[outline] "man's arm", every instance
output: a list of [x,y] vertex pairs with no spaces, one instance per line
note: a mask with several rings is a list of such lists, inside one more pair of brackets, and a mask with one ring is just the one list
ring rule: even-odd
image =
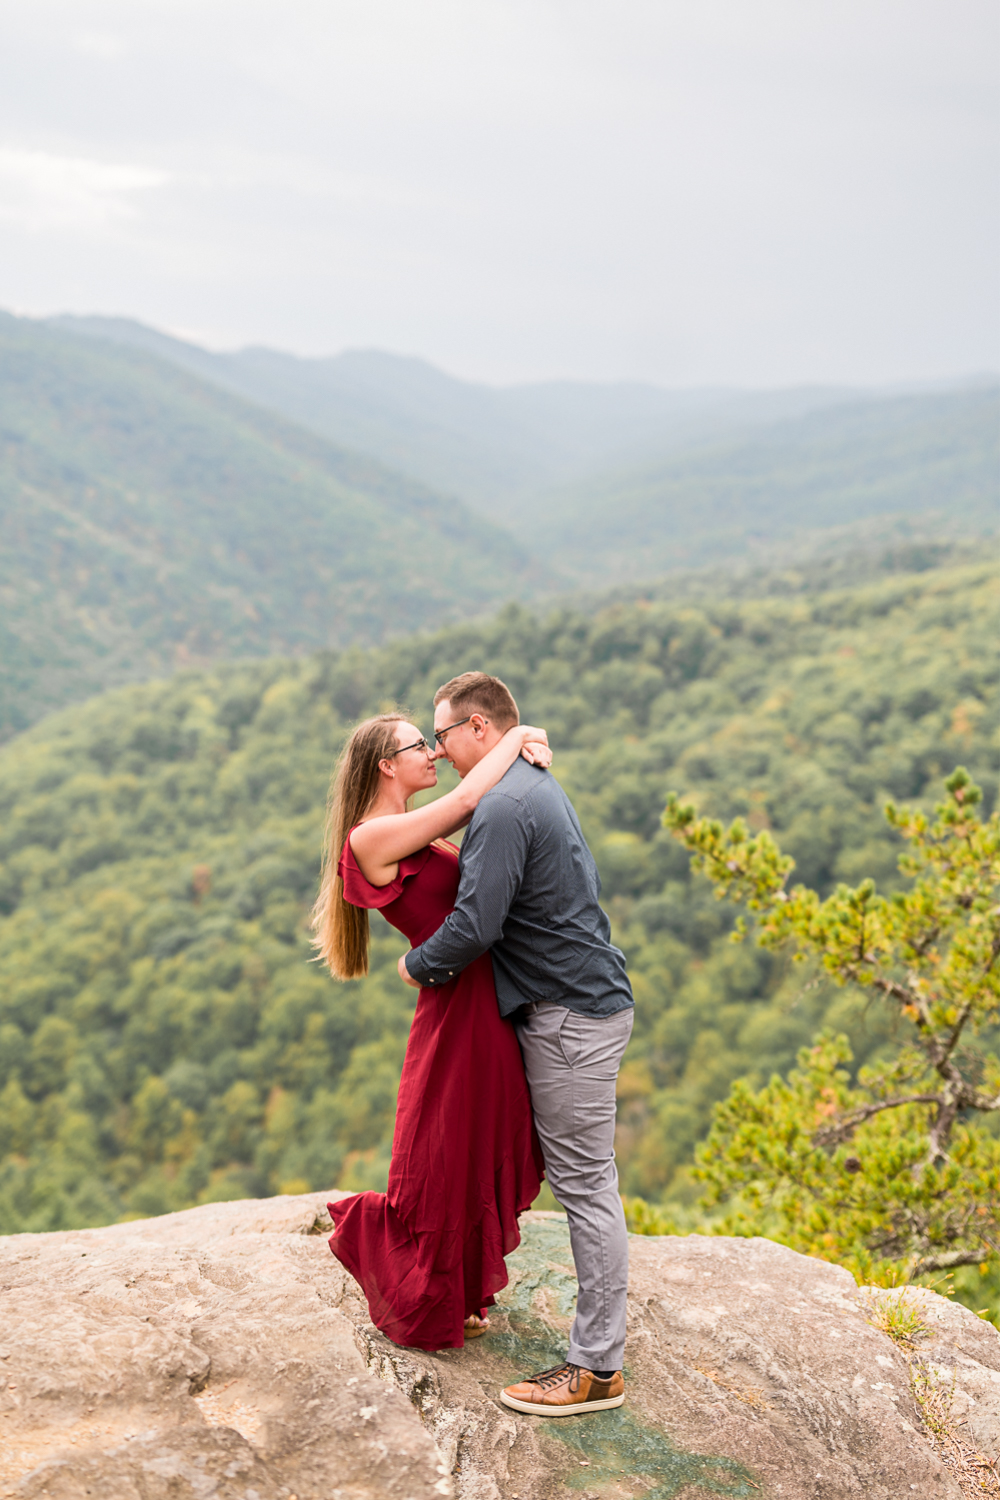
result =
[[430,938],[406,955],[399,968],[420,985],[429,986],[448,982],[500,939],[508,912],[520,888],[531,838],[530,821],[523,804],[497,792],[488,794],[480,804],[463,844],[461,880],[454,910]]

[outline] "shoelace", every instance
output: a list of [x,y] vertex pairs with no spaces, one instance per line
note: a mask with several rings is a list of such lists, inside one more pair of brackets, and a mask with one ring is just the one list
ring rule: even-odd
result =
[[579,1388],[580,1366],[567,1362],[528,1377],[528,1381],[539,1385],[542,1390],[547,1390],[561,1383],[565,1378],[567,1372],[572,1372],[569,1387],[570,1391],[574,1392]]

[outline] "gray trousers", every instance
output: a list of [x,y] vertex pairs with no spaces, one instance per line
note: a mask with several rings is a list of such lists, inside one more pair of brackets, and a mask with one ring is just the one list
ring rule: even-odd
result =
[[628,1268],[628,1241],[613,1149],[616,1110],[615,1097],[619,1065],[632,1030],[634,1012],[631,1007],[604,1018],[586,1017],[553,1002],[535,1002],[517,1013],[515,1021],[548,1181],[555,1196],[567,1214],[578,1283],[577,1309],[570,1337],[568,1360],[591,1370],[621,1369],[625,1339]]

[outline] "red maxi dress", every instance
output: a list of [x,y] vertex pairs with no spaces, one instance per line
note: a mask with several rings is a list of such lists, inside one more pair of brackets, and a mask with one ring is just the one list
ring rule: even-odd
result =
[[[420,990],[401,1075],[387,1193],[364,1192],[328,1205],[335,1227],[329,1242],[333,1253],[364,1289],[373,1323],[396,1344],[430,1350],[463,1346],[465,1318],[489,1306],[508,1280],[504,1259],[521,1242],[516,1217],[537,1197],[543,1164],[514,1026],[499,1015],[489,953],[482,955],[447,984]],[[396,879],[384,888],[371,885],[360,871],[348,840],[339,863],[346,901],[358,907],[377,908],[415,947],[430,937],[453,909],[459,882],[458,858],[453,846],[432,845],[401,861]]]

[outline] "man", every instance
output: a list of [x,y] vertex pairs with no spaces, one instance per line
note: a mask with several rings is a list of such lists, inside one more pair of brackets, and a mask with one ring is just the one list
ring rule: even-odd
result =
[[[399,961],[400,976],[414,987],[442,984],[484,952],[491,951],[499,1007],[516,1025],[549,1184],[567,1214],[580,1292],[566,1362],[505,1389],[500,1399],[511,1408],[542,1416],[572,1415],[621,1405],[625,1397],[621,1369],[625,1336],[628,1245],[613,1150],[616,1077],[632,1026],[634,1004],[623,955],[609,943],[610,924],[599,904],[600,879],[571,803],[553,776],[521,759],[480,802],[461,845],[459,889],[455,909],[434,935]],[[437,749],[464,777],[519,719],[517,704],[500,679],[471,671],[443,685],[434,696]]]

